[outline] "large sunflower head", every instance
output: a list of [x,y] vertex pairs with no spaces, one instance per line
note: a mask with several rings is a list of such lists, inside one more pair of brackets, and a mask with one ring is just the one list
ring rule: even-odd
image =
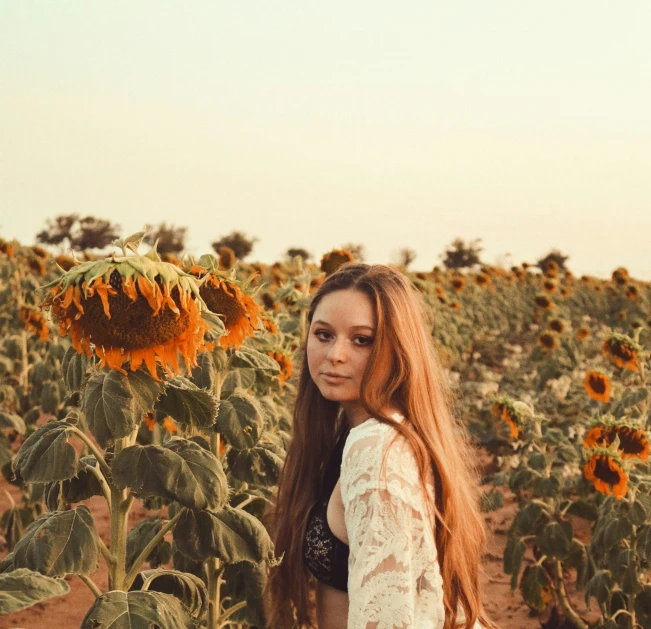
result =
[[591,449],[589,457],[583,469],[584,477],[593,483],[596,490],[604,494],[612,494],[619,500],[623,498],[627,493],[629,476],[625,470],[622,459],[615,453],[611,450],[600,447]]
[[607,375],[597,371],[588,370],[586,373],[584,384],[587,393],[591,398],[604,403],[608,403],[611,395],[611,382]]
[[602,345],[602,350],[614,364],[623,369],[627,369],[631,371],[639,371],[639,355],[642,349],[641,346],[628,336],[623,334],[615,333],[611,333]]
[[[235,277],[235,269],[232,267],[228,275],[219,270],[219,263],[212,255],[203,256],[199,261],[200,265],[195,265],[190,269],[190,273],[200,278],[200,294],[208,309],[220,317],[226,329],[227,334],[220,337],[219,343],[223,350],[232,347],[239,349],[247,337],[253,336],[261,319],[261,308],[254,300],[252,295],[247,294],[245,290],[251,281],[252,275],[243,282],[238,281]],[[259,286],[257,290],[263,288]]]
[[326,277],[335,272],[339,267],[348,262],[351,262],[355,260],[354,255],[350,252],[343,249],[335,249],[323,255],[320,265],[320,269],[326,273]]
[[[205,309],[196,280],[176,266],[162,261],[154,249],[145,255],[138,255],[136,249],[143,235],[138,234],[115,243],[123,248],[123,255],[82,263],[74,267],[46,286],[50,292],[43,305],[50,308],[62,336],[69,335],[76,350],[89,356],[94,352],[104,366],[124,372],[122,365],[128,361],[133,372],[144,362],[152,377],[159,379],[156,367],[157,361],[169,375],[179,373],[178,352],[183,356],[187,369],[196,366],[196,353],[209,348],[203,339],[208,327],[200,312]],[[134,255],[126,254],[129,248]]]

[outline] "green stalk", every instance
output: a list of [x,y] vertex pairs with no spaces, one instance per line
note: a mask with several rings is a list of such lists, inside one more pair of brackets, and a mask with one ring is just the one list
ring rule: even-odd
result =
[[[220,589],[221,581],[220,577],[222,570],[221,561],[215,557],[210,557],[207,561],[207,573],[208,581],[207,585],[208,603],[208,622],[207,629],[219,629],[221,607],[220,596]],[[222,386],[227,374],[226,370],[218,372],[216,377],[213,392],[217,399],[220,399]],[[220,438],[220,434],[215,432],[210,434],[210,450],[219,460]]]
[[[128,514],[133,501],[129,496],[128,488],[121,489],[111,483],[111,530],[110,551],[116,562],[109,565],[109,590],[120,590],[125,591],[126,567],[126,546],[128,531]],[[115,440],[114,453],[116,457],[121,450],[131,445],[135,440],[138,431],[136,429],[131,436]]]
[[560,561],[554,560],[552,563],[553,572],[556,579],[556,590],[560,604],[566,617],[572,622],[577,629],[588,629],[588,625],[586,624],[572,607],[566,592],[565,585],[562,575],[562,569]]

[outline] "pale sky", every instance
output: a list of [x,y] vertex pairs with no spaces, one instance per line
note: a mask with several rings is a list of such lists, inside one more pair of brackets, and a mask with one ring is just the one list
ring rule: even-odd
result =
[[571,271],[604,276],[621,264],[639,279],[651,279],[651,5],[648,0],[473,0],[398,2],[361,0],[221,2],[0,0],[0,235],[30,244],[49,216],[74,212],[113,219],[127,234],[163,220],[188,227],[190,253],[208,253],[212,241],[236,229],[259,238],[249,259],[273,263],[291,246],[302,246],[319,258],[325,251],[351,241],[365,244],[369,262],[391,262],[401,246],[417,250],[413,270],[427,270],[440,262],[439,255],[455,237],[482,238],[484,262],[509,252],[513,263],[533,262],[555,246],[568,256]]

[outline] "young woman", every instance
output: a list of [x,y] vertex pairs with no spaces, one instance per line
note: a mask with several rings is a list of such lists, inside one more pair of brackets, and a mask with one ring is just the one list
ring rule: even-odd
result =
[[388,266],[347,263],[326,279],[315,294],[307,317],[309,325],[295,403],[292,437],[278,485],[276,503],[267,515],[277,556],[284,555],[280,565],[270,570],[264,595],[270,628],[314,627],[308,599],[309,572],[316,578],[316,618],[319,629],[498,629],[485,614],[480,597],[479,571],[486,530],[478,506],[479,482],[467,433],[453,421],[449,391],[432,342],[424,300],[405,276]]

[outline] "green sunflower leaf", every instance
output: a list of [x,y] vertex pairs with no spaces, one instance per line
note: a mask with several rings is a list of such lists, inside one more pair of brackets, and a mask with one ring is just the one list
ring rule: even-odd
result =
[[20,568],[7,573],[0,574],[0,615],[7,614],[29,608],[33,605],[57,596],[67,594],[71,588],[63,579],[49,577],[25,568]]
[[213,424],[217,415],[218,401],[210,392],[202,389],[183,377],[174,377],[166,382],[164,392],[156,402],[155,409],[168,415],[180,423],[201,428],[208,428]]

